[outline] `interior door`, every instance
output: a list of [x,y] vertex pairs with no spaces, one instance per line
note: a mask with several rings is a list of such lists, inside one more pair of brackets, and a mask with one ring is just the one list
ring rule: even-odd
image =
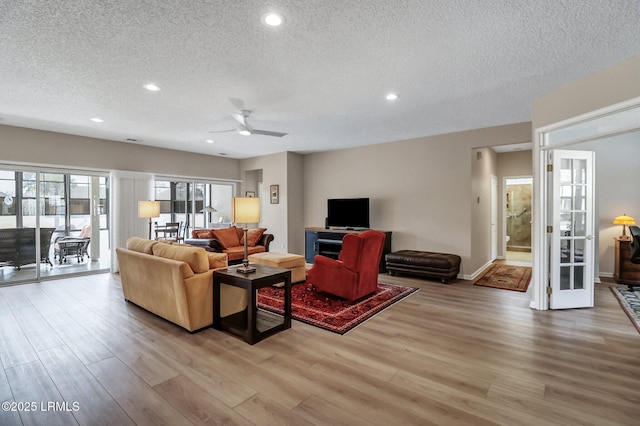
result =
[[552,226],[552,241],[550,265],[551,280],[550,309],[593,307],[594,299],[594,278],[593,274],[594,256],[594,202],[593,195],[594,153],[586,151],[575,151],[553,150],[552,154],[553,174],[552,183],[553,199],[551,216]]

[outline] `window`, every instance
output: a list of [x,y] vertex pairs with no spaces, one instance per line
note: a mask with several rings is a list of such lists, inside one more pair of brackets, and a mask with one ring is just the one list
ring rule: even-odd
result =
[[[155,200],[160,202],[161,211],[158,223],[177,222],[184,221],[187,225],[189,235],[191,229],[208,227],[211,222],[231,222],[231,200],[235,191],[234,183],[215,183],[162,180],[155,180]],[[208,206],[214,207],[217,211],[213,213],[202,212],[203,208]]]

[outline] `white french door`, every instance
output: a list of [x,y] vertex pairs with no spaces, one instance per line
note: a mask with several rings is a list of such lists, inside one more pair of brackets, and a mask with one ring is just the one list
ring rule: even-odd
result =
[[594,172],[594,152],[554,150],[551,156],[553,168],[552,188],[553,198],[551,217],[552,228],[550,270],[551,293],[549,308],[554,309],[593,307],[594,301],[594,206],[593,190]]

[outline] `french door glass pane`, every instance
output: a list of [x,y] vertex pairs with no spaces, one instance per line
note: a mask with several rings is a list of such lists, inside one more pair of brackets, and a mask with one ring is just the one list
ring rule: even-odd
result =
[[560,267],[560,290],[570,290],[571,288],[571,282],[570,278],[571,272],[571,267]]
[[574,159],[573,162],[574,171],[573,178],[573,182],[577,184],[584,184],[586,181],[586,170],[587,164],[586,160],[580,159]]

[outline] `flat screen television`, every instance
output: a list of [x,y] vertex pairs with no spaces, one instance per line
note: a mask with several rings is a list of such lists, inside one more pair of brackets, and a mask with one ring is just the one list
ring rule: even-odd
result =
[[327,227],[354,228],[370,228],[369,213],[369,198],[349,198],[347,199],[328,199],[328,204]]

